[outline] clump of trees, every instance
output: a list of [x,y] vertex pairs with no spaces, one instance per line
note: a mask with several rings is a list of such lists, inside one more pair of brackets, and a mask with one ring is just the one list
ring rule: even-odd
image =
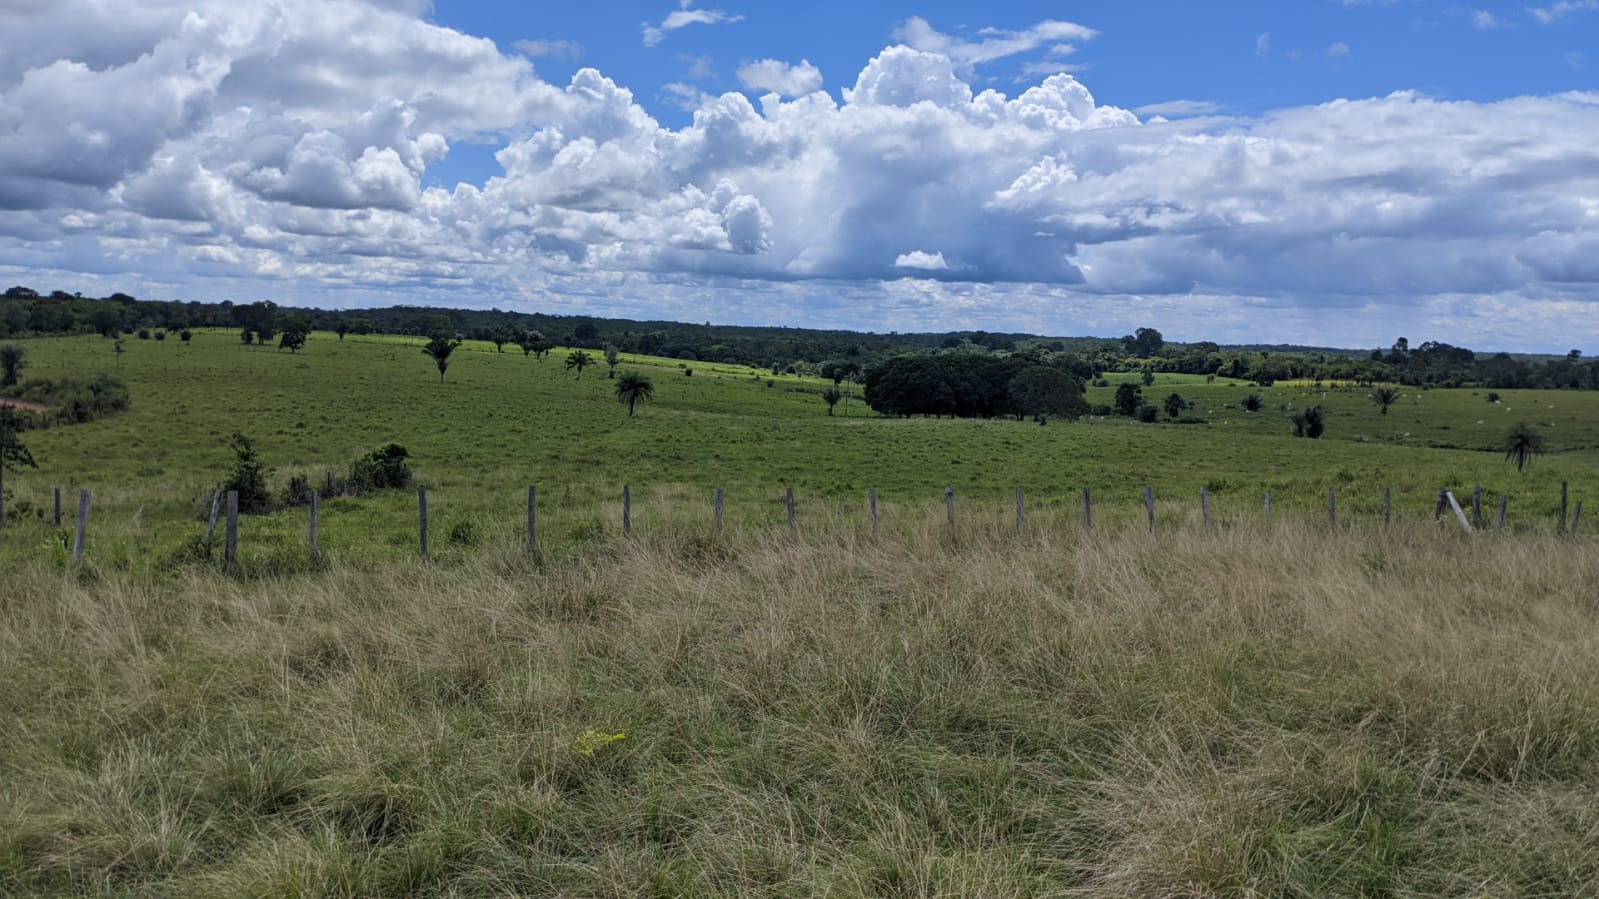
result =
[[[234,455],[234,465],[220,484],[222,492],[238,491],[240,513],[251,514],[268,513],[281,506],[306,505],[310,500],[312,482],[305,474],[292,475],[283,490],[274,496],[269,483],[275,470],[265,464],[254,442],[242,433],[235,433],[227,443]],[[412,483],[412,473],[408,464],[409,452],[399,444],[391,443],[353,461],[345,477],[337,477],[333,471],[326,471],[320,496],[355,496],[378,490],[405,488]]]
[[50,379],[33,379],[21,382],[9,394],[15,398],[47,407],[48,412],[30,414],[37,425],[86,423],[117,412],[125,411],[130,406],[130,395],[125,382],[115,374],[102,372],[87,381],[74,378]]
[[891,359],[871,369],[866,375],[865,396],[868,406],[882,414],[904,417],[915,415],[991,418],[1000,416],[1033,417],[1079,415],[1086,411],[1080,382],[1059,370],[1037,365],[1025,357],[970,353],[956,353],[931,356],[904,356]]

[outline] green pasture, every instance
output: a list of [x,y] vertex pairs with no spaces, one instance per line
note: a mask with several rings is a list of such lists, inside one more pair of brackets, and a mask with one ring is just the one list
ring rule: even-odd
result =
[[[65,531],[80,487],[94,490],[89,552],[132,567],[178,560],[203,530],[201,502],[233,464],[226,440],[236,431],[253,439],[282,487],[291,475],[344,474],[352,460],[392,441],[409,448],[418,482],[429,489],[433,547],[439,555],[522,538],[527,485],[540,488],[541,541],[560,546],[620,525],[620,489],[630,484],[640,508],[635,527],[650,527],[649,508],[671,508],[675,518],[709,522],[712,490],[725,486],[729,527],[764,527],[784,521],[784,488],[795,488],[802,516],[822,506],[865,513],[867,492],[878,488],[887,521],[942,514],[944,488],[954,486],[963,515],[997,523],[1009,520],[1012,491],[1025,487],[1030,514],[1076,519],[1084,485],[1094,490],[1096,516],[1138,517],[1142,486],[1155,487],[1162,522],[1192,523],[1205,487],[1219,524],[1261,516],[1263,491],[1272,490],[1276,510],[1325,515],[1327,489],[1336,487],[1343,516],[1371,518],[1391,487],[1397,514],[1430,521],[1438,488],[1511,496],[1509,520],[1514,527],[1552,527],[1562,481],[1570,481],[1572,501],[1599,496],[1599,392],[1507,391],[1493,404],[1482,390],[1410,390],[1383,416],[1362,389],[1303,386],[1260,389],[1239,381],[1162,374],[1143,393],[1156,406],[1172,391],[1193,403],[1183,422],[1145,425],[1113,417],[1067,422],[883,419],[867,410],[857,386],[831,417],[819,395],[831,382],[745,368],[624,355],[622,367],[650,375],[656,396],[629,419],[601,358],[576,379],[561,348],[541,360],[471,341],[456,350],[443,383],[416,339],[315,334],[300,354],[241,344],[233,331],[198,331],[190,343],[126,339],[119,363],[108,339],[82,337],[29,340],[27,378],[81,377],[114,369],[128,382],[133,406],[124,414],[90,424],[30,431],[25,439],[41,467],[6,477],[12,507],[31,516],[0,531],[0,560],[58,551],[62,533],[48,524],[53,486],[66,487]],[[349,557],[411,552],[415,541],[415,495],[388,494],[325,501],[321,542],[330,553]],[[305,510],[291,509],[244,524],[245,554],[300,554]],[[1519,473],[1495,447],[1518,420],[1546,433],[1550,451]],[[1292,438],[1291,414],[1314,403],[1327,410],[1327,436],[1319,442]],[[1247,414],[1239,404],[1249,392],[1262,395],[1262,411]],[[1110,403],[1114,388],[1089,388],[1090,403]]]

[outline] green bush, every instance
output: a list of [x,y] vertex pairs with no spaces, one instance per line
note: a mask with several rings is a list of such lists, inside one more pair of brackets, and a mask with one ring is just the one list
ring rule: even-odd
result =
[[391,443],[352,464],[348,491],[356,494],[374,490],[403,488],[411,484],[412,474],[405,460],[410,456],[403,446]]
[[228,443],[235,455],[235,466],[223,482],[222,492],[237,491],[239,512],[249,514],[270,512],[273,504],[267,481],[273,471],[262,462],[251,440],[242,433],[235,433]]

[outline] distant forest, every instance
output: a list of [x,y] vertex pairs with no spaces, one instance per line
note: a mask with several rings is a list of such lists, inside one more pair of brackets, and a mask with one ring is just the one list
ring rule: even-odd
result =
[[737,364],[784,372],[856,379],[868,377],[873,368],[899,356],[972,353],[998,355],[1063,371],[1082,383],[1115,372],[1175,372],[1247,380],[1264,386],[1280,380],[1301,379],[1446,387],[1599,389],[1599,361],[1584,360],[1576,349],[1562,357],[1486,354],[1432,340],[1413,346],[1405,337],[1375,351],[1293,347],[1229,347],[1210,342],[1170,343],[1153,327],[1119,338],[1054,337],[981,331],[886,334],[776,327],[751,327],[406,306],[352,310],[327,310],[278,306],[266,301],[247,304],[140,300],[122,293],[96,299],[58,290],[47,294],[25,287],[13,287],[0,296],[0,338],[72,334],[160,336],[193,328],[237,328],[243,341],[297,348],[295,340],[311,330],[348,334],[445,335],[492,342],[499,348],[542,354],[557,345],[662,356],[681,360]]

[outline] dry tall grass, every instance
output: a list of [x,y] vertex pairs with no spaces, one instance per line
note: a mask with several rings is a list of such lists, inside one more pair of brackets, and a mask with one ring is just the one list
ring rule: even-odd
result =
[[[160,579],[103,571],[72,578],[43,566],[7,575],[0,606],[0,894],[218,895],[1571,896],[1599,893],[1599,555],[1592,544],[1529,536],[1472,539],[1443,529],[1335,530],[1301,525],[1149,534],[1124,525],[1092,532],[1041,522],[1022,535],[972,526],[952,535],[935,517],[876,539],[841,521],[706,537],[687,527],[593,541],[584,551],[534,562],[506,547],[461,564],[334,564],[323,572],[251,581],[201,571]],[[579,740],[586,731],[625,736],[594,748]]]

